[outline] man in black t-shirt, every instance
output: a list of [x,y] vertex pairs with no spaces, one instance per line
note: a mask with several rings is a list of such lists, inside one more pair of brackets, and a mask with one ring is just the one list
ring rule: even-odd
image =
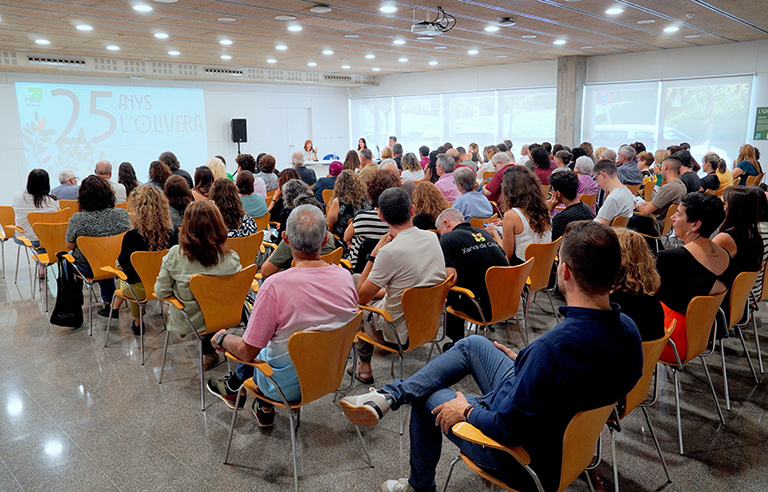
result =
[[569,222],[583,220],[593,220],[591,209],[577,198],[577,192],[579,184],[577,175],[571,171],[563,171],[552,174],[549,179],[553,191],[551,199],[547,202],[549,207],[554,208],[558,203],[562,203],[566,208],[553,217],[552,222],[552,239],[553,241],[562,236]]
[[[485,273],[491,266],[508,266],[506,255],[503,250],[488,232],[482,229],[472,227],[458,210],[448,209],[440,214],[436,220],[436,228],[441,235],[440,242],[445,261],[447,275],[455,274],[457,278],[456,285],[470,290],[481,307],[486,319],[490,319],[491,314],[490,303],[485,282]],[[447,300],[448,305],[479,320],[480,314],[472,301],[464,295],[454,292],[449,292]],[[446,315],[446,335],[452,340],[444,345],[444,351],[464,337],[464,321],[452,315]]]

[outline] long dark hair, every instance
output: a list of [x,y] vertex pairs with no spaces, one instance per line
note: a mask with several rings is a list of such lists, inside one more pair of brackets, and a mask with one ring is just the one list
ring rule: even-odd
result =
[[538,177],[531,171],[524,166],[511,166],[504,172],[501,190],[501,202],[502,208],[505,212],[514,208],[520,208],[528,220],[532,230],[538,234],[544,233],[549,227],[551,223],[550,213],[543,198]]
[[194,177],[195,187],[193,188],[203,195],[208,196],[211,187],[213,183],[213,174],[210,168],[205,166],[201,166],[196,169]]
[[427,168],[430,172],[430,182],[435,183],[439,178],[436,171],[436,167],[437,155],[441,152],[434,150],[429,153],[429,163],[427,164]]
[[129,162],[124,162],[120,164],[118,171],[118,182],[124,186],[126,190],[126,196],[130,196],[131,192],[140,185],[140,184],[136,178],[135,171],[131,163]]
[[210,192],[210,198],[216,205],[220,211],[226,226],[231,230],[240,227],[245,212],[238,191],[237,186],[230,180],[226,178],[220,178],[214,182]]
[[27,193],[32,194],[35,208],[41,208],[43,201],[47,197],[53,198],[50,194],[50,183],[49,176],[46,170],[42,169],[34,169],[29,173],[26,188]]
[[229,252],[226,242],[228,232],[219,209],[210,202],[197,201],[190,204],[186,209],[179,238],[179,243],[182,254],[191,261],[196,261],[206,268],[218,264],[223,255]]
[[151,161],[149,168],[148,175],[151,181],[161,187],[163,187],[168,178],[173,175],[168,165],[160,161]]
[[188,205],[194,201],[194,200],[187,182],[183,177],[177,175],[173,175],[166,180],[164,187],[164,192],[169,202],[170,207],[178,211],[183,216],[184,213]]
[[750,240],[760,236],[758,226],[759,203],[756,194],[749,189],[753,187],[732,186],[727,188],[723,194],[723,200],[726,205],[725,218],[720,228],[722,232],[733,230],[746,230]]

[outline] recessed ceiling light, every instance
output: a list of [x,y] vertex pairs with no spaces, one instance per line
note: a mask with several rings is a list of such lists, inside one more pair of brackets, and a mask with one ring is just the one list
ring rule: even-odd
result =
[[110,45],[106,46],[106,49],[110,51],[119,51],[120,49],[120,47],[116,45]]
[[434,66],[438,65],[438,61],[434,61],[434,60],[429,62],[429,65]]
[[302,27],[299,25],[293,24],[295,25],[290,25],[286,28],[290,31],[293,32],[298,32],[302,31]]
[[479,53],[479,51],[475,49],[472,49],[467,51],[467,54],[471,55],[475,55]]
[[403,58],[399,58],[398,61],[402,63],[408,62],[408,58],[402,57]]
[[280,45],[276,45],[275,48],[276,49],[280,51],[284,51],[287,50],[287,46],[283,44],[278,44]]
[[334,51],[330,49],[326,49],[321,52],[325,55],[330,55],[334,54]]
[[343,37],[351,39],[359,38],[359,35],[355,34],[348,34]]
[[525,39],[534,39],[538,37],[536,35],[532,35],[528,34],[530,35],[523,35],[522,38]]
[[151,6],[142,4],[138,4],[133,6],[133,9],[138,12],[146,13],[151,11],[153,10]]
[[323,14],[330,13],[332,10],[329,6],[325,5],[319,5],[312,6],[309,11],[318,14]]
[[315,62],[309,62],[308,61],[307,66],[312,67],[316,67],[317,65],[317,63]]
[[165,33],[161,32],[159,32],[154,34],[154,37],[158,39],[168,39],[169,37],[169,35]]
[[623,9],[619,7],[612,7],[607,9],[605,12],[608,15],[616,15],[620,14],[624,12],[624,9]]
[[375,57],[376,56],[372,54],[369,54],[365,55],[365,58],[368,59],[374,59]]
[[351,68],[350,65],[342,65],[341,68],[344,69],[349,69]]
[[392,43],[392,44],[397,45],[402,45],[406,44],[406,41],[402,39],[395,39]]
[[378,67],[374,67],[373,66],[372,71],[377,72],[379,72],[381,69]]
[[175,50],[170,50],[172,51],[168,51],[168,55],[175,56],[179,56],[180,54],[180,52]]
[[219,57],[223,60],[231,60],[232,57],[229,55],[222,55]]
[[558,40],[553,41],[553,44],[558,45],[558,46],[566,44],[566,40],[560,39],[556,39]]
[[228,39],[222,39],[221,41],[220,39],[220,44],[225,46],[229,46],[233,44],[233,41]]
[[229,17],[222,17],[218,18],[218,21],[225,22],[235,22],[236,20],[235,18]]
[[398,10],[396,6],[389,4],[383,4],[379,9],[380,12],[390,14],[388,13],[393,13],[397,11]]
[[685,37],[690,39],[695,38],[699,38],[702,36],[697,34],[692,34],[690,35],[686,35]]
[[267,59],[266,62],[270,64],[275,64],[277,62],[276,59],[275,59],[269,58],[271,59]]
[[486,26],[484,29],[485,32],[497,32],[501,29],[496,25],[489,25],[490,26]]
[[655,20],[651,19],[644,19],[646,20],[641,20],[636,23],[640,24],[652,24],[656,22]]
[[592,49],[594,47],[592,46],[583,46],[579,48],[582,50]]
[[76,26],[76,29],[82,31],[92,31],[93,29],[93,27],[89,25],[83,24],[81,24]]
[[276,15],[274,18],[274,19],[284,21],[289,21],[296,20],[296,17],[291,15]]
[[419,40],[431,40],[435,39],[431,36],[420,36],[416,38]]
[[46,39],[39,39],[35,40],[35,43],[39,45],[49,45],[50,43],[50,41]]
[[669,26],[665,28],[664,27],[663,31],[669,33],[671,33],[679,31],[679,27],[675,26]]
[[445,46],[435,46],[434,49],[437,50],[445,50],[448,48]]

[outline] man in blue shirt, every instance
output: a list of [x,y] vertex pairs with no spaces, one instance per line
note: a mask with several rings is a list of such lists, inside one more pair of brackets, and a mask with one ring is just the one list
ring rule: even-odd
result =
[[[569,306],[560,308],[565,320],[517,354],[507,347],[479,336],[471,336],[456,343],[454,347],[432,361],[407,380],[397,380],[367,394],[343,398],[340,404],[347,417],[357,425],[375,425],[386,412],[407,403],[412,405],[410,428],[410,478],[384,482],[382,490],[406,492],[435,491],[435,471],[440,455],[443,433],[478,464],[506,483],[523,490],[531,489],[533,484],[525,471],[508,454],[460,440],[449,431],[458,422],[467,421],[492,438],[506,445],[521,445],[530,453],[532,467],[547,490],[556,489],[560,476],[563,434],[569,421],[577,412],[616,403],[630,391],[641,376],[643,359],[640,335],[633,321],[609,303],[608,296],[620,264],[621,253],[617,237],[610,227],[594,222],[570,223],[561,245],[558,284]],[[483,395],[479,397],[467,397],[448,388],[469,375],[473,376]]]

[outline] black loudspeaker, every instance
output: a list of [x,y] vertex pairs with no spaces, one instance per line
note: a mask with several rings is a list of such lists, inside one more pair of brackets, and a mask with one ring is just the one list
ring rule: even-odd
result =
[[246,119],[231,119],[231,136],[232,142],[238,143],[243,142],[247,142],[247,128]]

